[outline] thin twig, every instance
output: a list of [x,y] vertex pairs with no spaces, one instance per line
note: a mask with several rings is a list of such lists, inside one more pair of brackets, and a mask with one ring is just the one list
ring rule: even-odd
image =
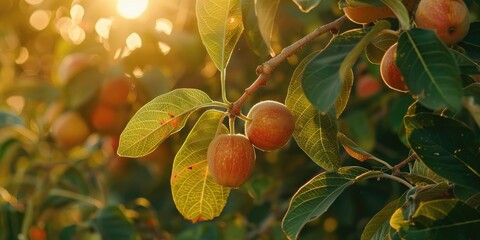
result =
[[288,58],[311,41],[316,38],[326,33],[330,32],[335,34],[338,33],[340,28],[347,19],[346,16],[343,16],[327,24],[321,26],[309,34],[287,47],[282,50],[280,54],[274,57],[257,67],[256,71],[258,76],[256,80],[248,87],[240,98],[236,101],[232,103],[230,110],[230,114],[234,116],[238,116],[241,112],[241,108],[250,95],[252,95],[257,89],[266,84],[266,82],[270,77],[273,71],[277,66]]
[[409,156],[404,160],[398,164],[396,165],[391,169],[393,174],[397,176],[400,175],[400,169],[406,165],[410,162],[416,159],[417,157],[417,155],[415,153]]

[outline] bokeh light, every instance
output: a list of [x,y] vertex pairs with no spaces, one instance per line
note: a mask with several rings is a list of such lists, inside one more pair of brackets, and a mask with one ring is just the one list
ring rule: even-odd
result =
[[171,21],[167,19],[163,18],[161,18],[156,20],[155,30],[160,33],[164,33],[168,35],[170,35],[172,31],[173,27],[173,25]]
[[50,15],[48,11],[39,9],[39,10],[34,11],[30,17],[29,21],[31,26],[37,30],[39,31],[44,29],[48,26],[50,19]]
[[142,45],[142,40],[140,36],[136,33],[133,33],[129,35],[126,40],[126,45],[128,49],[128,50],[132,51],[133,50],[141,47]]
[[146,9],[148,5],[148,0],[118,0],[117,5],[117,11],[119,15],[127,19],[134,19],[139,17]]
[[108,39],[110,30],[112,24],[112,20],[111,19],[103,18],[99,18],[95,25],[95,30],[96,32],[101,38]]

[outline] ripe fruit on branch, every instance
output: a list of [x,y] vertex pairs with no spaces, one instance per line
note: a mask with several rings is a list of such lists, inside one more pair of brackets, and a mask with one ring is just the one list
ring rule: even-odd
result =
[[469,11],[463,0],[421,0],[418,6],[415,15],[415,22],[419,28],[435,30],[438,37],[448,45],[458,42],[463,39],[468,32],[470,23],[469,18]]
[[250,110],[247,116],[252,120],[245,123],[245,134],[252,144],[260,150],[269,151],[277,149],[285,145],[291,137],[295,129],[295,121],[293,115],[287,107],[281,103],[274,101],[263,101],[254,105]]
[[90,130],[87,124],[81,116],[76,112],[73,111],[64,113],[53,123],[52,128],[52,136],[57,144],[61,147],[66,148],[70,148],[78,145],[83,143],[87,138],[90,134]]
[[404,79],[402,74],[395,63],[396,59],[396,55],[398,43],[393,44],[385,53],[380,64],[380,70],[381,76],[386,85],[390,88],[397,91],[404,92],[408,92],[408,88],[405,84]]
[[[347,17],[353,22],[360,24],[365,24],[373,22],[380,19],[391,18],[397,18],[393,12],[389,7],[385,6],[359,6],[357,7],[344,7],[343,9]],[[416,0],[404,0],[404,4],[409,12],[414,6]]]
[[207,153],[208,167],[210,173],[215,181],[222,186],[236,188],[240,187],[250,176],[253,170],[255,162],[255,152],[253,147],[249,140],[244,135],[238,134],[222,134],[215,137],[209,145]]

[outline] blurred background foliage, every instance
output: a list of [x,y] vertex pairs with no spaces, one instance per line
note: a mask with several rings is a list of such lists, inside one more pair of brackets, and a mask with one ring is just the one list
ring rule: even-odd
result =
[[[150,155],[135,160],[116,156],[118,137],[129,118],[144,104],[155,97],[176,88],[186,87],[202,89],[214,99],[220,99],[220,76],[202,44],[198,33],[195,15],[195,0],[153,1],[98,0],[1,0],[0,8],[0,239],[13,239],[26,234],[32,239],[118,239],[114,236],[136,236],[142,239],[284,239],[280,223],[291,197],[300,186],[318,173],[319,169],[300,149],[293,140],[281,150],[272,152],[257,152],[257,163],[253,175],[243,187],[233,191],[221,216],[214,220],[195,224],[183,219],[173,204],[169,183],[172,161],[189,131],[180,131],[165,141]],[[401,128],[402,118],[412,101],[409,96],[388,90],[380,79],[377,65],[371,65],[364,56],[355,66],[355,82],[351,99],[339,124],[340,129],[364,148],[393,165],[409,155],[403,142]],[[308,224],[302,232],[301,239],[358,239],[368,219],[390,200],[398,197],[405,188],[392,181],[367,181],[347,189],[323,217]],[[281,1],[275,22],[272,48],[277,52],[318,27],[341,16],[337,1],[326,0],[309,13],[302,13],[292,1]],[[230,100],[236,100],[256,78],[255,68],[270,57],[261,51],[253,52],[243,36],[234,51],[227,73],[227,95]],[[244,113],[258,101],[270,99],[283,102],[291,75],[296,66],[306,55],[325,46],[330,38],[328,34],[317,39],[291,57],[276,70],[266,86],[260,89],[244,104]],[[74,112],[87,127],[85,138],[81,142],[63,143],[54,131],[66,132],[82,128],[75,123],[69,122],[55,131],[56,122],[62,115]],[[342,151],[342,165],[360,164]],[[200,113],[196,113],[186,125],[190,129]],[[348,22],[343,30],[360,26]]]

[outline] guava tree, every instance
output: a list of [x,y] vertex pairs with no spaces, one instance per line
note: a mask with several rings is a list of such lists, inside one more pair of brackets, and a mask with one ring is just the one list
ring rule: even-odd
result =
[[[55,31],[44,30],[50,23],[50,11],[45,26],[41,25],[41,13],[31,14],[29,24],[36,29],[35,39],[56,39],[46,50],[35,48],[41,41],[30,44],[14,27],[27,24],[26,20],[7,14],[2,19],[2,46],[7,54],[2,61],[2,76],[9,80],[0,86],[2,97],[0,156],[0,236],[4,239],[284,239],[476,239],[480,220],[480,46],[479,1],[443,0],[363,0],[313,1],[195,0],[169,4],[158,2],[143,6],[153,16],[164,14],[172,19],[139,17],[132,10],[118,19],[110,10],[99,10],[101,3],[87,1],[58,4],[26,1],[29,5],[7,2],[5,6],[12,13],[44,7],[55,9]],[[48,52],[57,60],[45,71],[26,64]],[[70,10],[69,17],[61,18],[65,9]],[[311,23],[315,14],[323,16]],[[65,222],[52,221],[64,218]]]

